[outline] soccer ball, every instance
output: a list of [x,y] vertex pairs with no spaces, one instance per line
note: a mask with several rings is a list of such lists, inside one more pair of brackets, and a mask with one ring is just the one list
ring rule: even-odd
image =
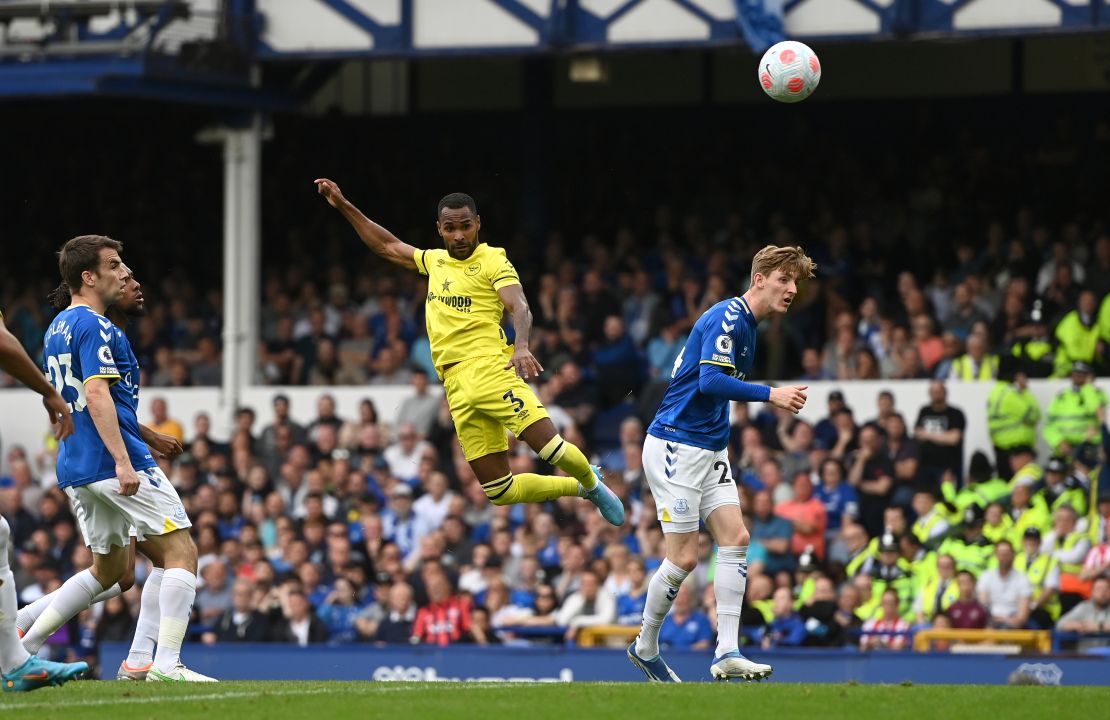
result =
[[821,66],[816,54],[805,44],[795,41],[782,41],[769,48],[763,56],[757,70],[758,81],[768,96],[780,102],[791,103],[799,102],[810,96],[816,88],[821,78]]

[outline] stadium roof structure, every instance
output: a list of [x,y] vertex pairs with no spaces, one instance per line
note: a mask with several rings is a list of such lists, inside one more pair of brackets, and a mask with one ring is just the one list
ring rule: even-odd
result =
[[296,99],[291,94],[260,89],[252,80],[253,50],[258,33],[254,23],[258,15],[251,0],[0,0],[0,98],[57,97],[88,95],[158,100],[256,110],[292,109]]
[[[786,36],[825,41],[1110,30],[1110,0],[0,0],[0,98],[96,95],[172,101],[266,111],[292,108],[324,81],[340,59],[399,58],[435,56],[595,52],[639,48],[747,47],[757,52]],[[263,86],[257,67],[288,68],[272,74],[283,82]],[[304,72],[290,84],[287,70],[298,62]]]

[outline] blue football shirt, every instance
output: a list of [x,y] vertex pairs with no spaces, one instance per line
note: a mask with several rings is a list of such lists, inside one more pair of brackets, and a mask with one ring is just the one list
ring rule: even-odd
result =
[[649,434],[660,439],[674,441],[713,451],[723,450],[727,445],[729,433],[729,399],[701,393],[699,381],[702,363],[720,365],[734,377],[744,381],[753,367],[756,345],[756,321],[745,299],[734,298],[718,303],[705,312],[695,324],[674,364],[671,381],[655,418],[648,430]]
[[67,309],[58,314],[46,332],[44,340],[44,370],[72,411],[76,433],[61,442],[57,463],[58,487],[80,486],[116,476],[115,462],[102,441],[87,407],[85,383],[94,378],[105,378],[110,384],[110,391],[115,407],[121,434],[135,471],[152,468],[157,464],[140,434],[137,412],[139,389],[139,367],[126,336],[110,321],[87,306],[79,305]]

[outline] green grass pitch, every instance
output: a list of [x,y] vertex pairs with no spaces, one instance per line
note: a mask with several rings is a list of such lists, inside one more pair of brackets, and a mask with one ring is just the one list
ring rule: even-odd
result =
[[204,718],[333,720],[343,718],[424,718],[438,720],[506,718],[575,720],[665,718],[701,719],[762,718],[794,718],[870,720],[897,720],[901,718],[976,719],[992,716],[1009,718],[1104,717],[1110,704],[1110,688],[1072,687],[803,685],[786,683],[649,685],[644,683],[507,684],[330,682],[225,682],[213,685],[178,685],[86,681],[20,695],[4,695],[0,700],[0,718],[108,718],[112,720]]

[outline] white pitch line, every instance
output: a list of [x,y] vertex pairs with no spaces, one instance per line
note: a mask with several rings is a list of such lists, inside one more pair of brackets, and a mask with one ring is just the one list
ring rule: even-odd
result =
[[[205,694],[129,697],[110,699],[87,699],[78,697],[66,698],[75,700],[71,707],[143,704],[212,699],[216,700],[250,698],[258,698],[270,696],[304,696],[324,694],[334,692],[335,689],[315,688],[300,690],[249,691],[235,691]],[[0,705],[0,712],[39,708],[56,708],[69,705],[56,700],[52,702],[43,702],[13,705]]]
[[[279,696],[309,696],[336,692],[337,688],[315,688],[302,690],[244,691],[233,691],[205,694],[129,697],[109,699],[87,699],[78,697],[68,698],[74,700],[72,704],[57,701],[7,705],[0,704],[0,713],[31,709],[69,707],[132,705],[159,703],[172,701],[213,700],[256,698]],[[360,694],[422,692],[441,690],[457,691],[461,689],[475,690],[506,689],[523,685],[546,685],[551,683],[479,683],[447,682],[413,685],[366,681],[365,685],[358,686],[353,684],[341,690],[340,694]]]

